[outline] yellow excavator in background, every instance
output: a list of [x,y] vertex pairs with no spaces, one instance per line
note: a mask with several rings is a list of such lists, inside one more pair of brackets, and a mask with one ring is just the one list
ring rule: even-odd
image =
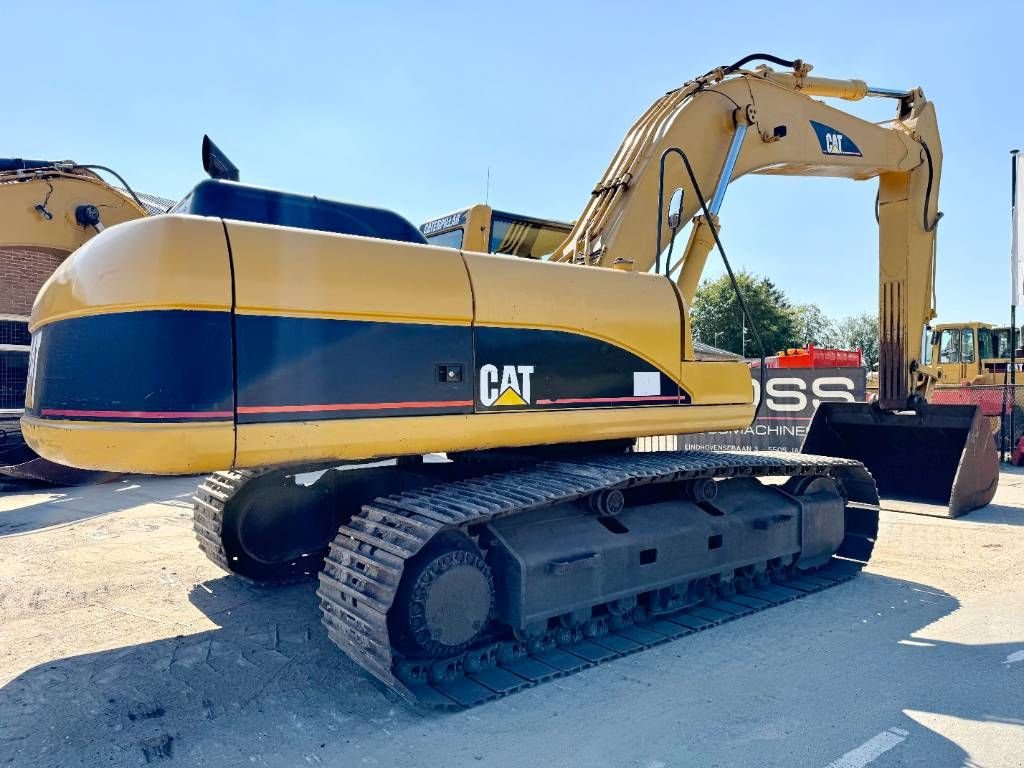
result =
[[168,202],[152,196],[136,194],[121,178],[122,190],[105,181],[96,171],[115,173],[102,166],[78,164],[72,161],[42,161],[0,157],[0,272],[3,276],[0,300],[0,483],[25,481],[67,485],[98,481],[110,477],[110,473],[66,467],[40,457],[24,443],[18,423],[24,398],[29,343],[28,312],[32,297],[52,271],[72,252],[105,227],[166,211]]
[[[974,385],[1003,385],[1007,367],[1010,363],[1009,328],[993,326],[983,322],[972,321],[966,322],[935,324],[932,329],[924,358],[938,369],[940,375],[936,386],[959,386],[963,383]],[[1015,335],[1018,351],[1020,342],[1020,330]],[[1017,359],[1022,359],[1018,352]]]
[[[1010,330],[1008,326],[995,326],[977,321],[936,324],[926,342],[925,359],[937,368],[940,376],[930,401],[941,404],[964,404],[977,405],[988,420],[997,445],[1007,451],[1012,451],[1024,435],[1024,379],[1010,388]],[[1020,329],[1014,335],[1016,360],[1024,362],[1020,348]]]
[[[195,495],[195,530],[204,553],[229,572],[263,584],[318,576],[322,618],[331,639],[363,668],[409,699],[444,709],[472,705],[831,586],[853,576],[870,556],[877,531],[879,489],[893,494],[925,467],[943,512],[956,515],[991,500],[998,477],[993,441],[975,429],[976,408],[927,406],[936,371],[919,360],[918,338],[930,318],[941,150],[934,108],[919,89],[896,91],[812,76],[808,64],[759,54],[708,72],[659,98],[633,126],[572,230],[547,261],[429,245],[420,230],[393,212],[240,185],[227,163],[207,158],[215,178],[202,182],[169,214],[111,227],[72,255],[39,293],[32,315],[33,350],[23,429],[32,446],[52,459],[83,467],[158,473],[212,472]],[[881,375],[879,405],[820,406],[805,449],[823,456],[629,451],[638,436],[744,428],[755,415],[750,373],[744,361],[701,361],[694,354],[688,311],[707,257],[719,241],[718,214],[731,180],[750,173],[879,180]],[[893,98],[898,114],[887,124],[874,125],[813,98]],[[675,235],[691,219],[694,225],[684,250],[673,259]],[[433,452],[447,453],[448,462],[423,462]],[[358,466],[396,456],[395,466]],[[746,67],[757,59],[785,68]]]

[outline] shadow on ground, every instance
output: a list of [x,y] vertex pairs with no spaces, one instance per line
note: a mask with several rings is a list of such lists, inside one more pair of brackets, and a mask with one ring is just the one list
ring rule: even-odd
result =
[[961,517],[957,518],[957,522],[988,524],[999,524],[1017,526],[1024,526],[1024,508],[997,503],[990,503],[984,507],[972,511]]
[[[192,509],[191,497],[197,482],[196,477],[151,477],[131,476],[104,483],[66,488],[42,486],[8,495],[0,494],[0,537],[26,533],[110,515],[152,502]],[[110,503],[112,498],[117,500],[115,504]]]
[[[963,671],[981,669],[1004,675],[1001,664],[1014,648],[998,645],[968,646],[950,643],[899,644],[917,631],[958,609],[955,598],[918,584],[865,573],[850,584],[465,712],[443,715],[414,709],[383,689],[332,646],[320,624],[313,583],[272,590],[250,587],[226,576],[194,587],[189,599],[219,627],[210,631],[54,661],[28,670],[0,689],[0,764],[51,765],[407,765],[648,765],[657,753],[663,765],[793,765],[794,745],[822,766],[882,729],[916,727],[903,710],[919,710],[973,719],[1020,722],[1021,709],[992,703],[987,675]],[[937,765],[965,765],[968,756],[955,744],[917,726],[918,740]]]

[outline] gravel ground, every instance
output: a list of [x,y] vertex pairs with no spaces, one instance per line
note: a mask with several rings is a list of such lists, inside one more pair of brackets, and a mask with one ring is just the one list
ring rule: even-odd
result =
[[799,766],[841,768],[912,766],[1024,766],[1024,471],[1004,471],[996,503],[957,521],[883,512],[880,541],[868,570],[851,583],[465,712],[442,715],[413,709],[383,690],[331,645],[320,625],[313,584],[265,590],[238,584],[200,556],[190,532],[192,478],[134,478],[107,485],[50,492],[0,494],[0,765],[51,766],[197,765],[202,766],[612,766]]

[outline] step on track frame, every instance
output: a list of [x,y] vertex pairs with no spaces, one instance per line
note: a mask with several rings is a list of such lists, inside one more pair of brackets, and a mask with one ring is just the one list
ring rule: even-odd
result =
[[[332,641],[365,670],[407,699],[434,709],[461,709],[743,616],[839,584],[853,577],[869,559],[877,532],[878,498],[873,479],[860,462],[807,455],[736,454],[693,452],[662,452],[603,456],[571,461],[547,461],[528,468],[475,477],[377,499],[363,506],[331,543],[318,587],[323,622]],[[601,490],[706,478],[803,476],[826,475],[840,483],[846,500],[846,536],[833,560],[812,572],[776,572],[776,581],[733,595],[724,590],[703,604],[653,618],[631,613],[594,632],[568,631],[529,645],[510,639],[482,643],[456,656],[439,660],[404,660],[393,650],[386,619],[407,561],[440,531],[469,529],[509,515],[523,513],[579,499]]]

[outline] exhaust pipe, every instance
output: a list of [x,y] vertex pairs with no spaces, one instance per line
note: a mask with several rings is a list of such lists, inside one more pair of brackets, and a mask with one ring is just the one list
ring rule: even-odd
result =
[[822,402],[818,407],[801,448],[802,453],[853,459],[863,463],[877,483],[882,508],[894,511],[957,517],[991,502],[997,488],[999,473],[998,457],[990,426],[977,405],[927,405],[918,412],[886,412],[871,404]]

